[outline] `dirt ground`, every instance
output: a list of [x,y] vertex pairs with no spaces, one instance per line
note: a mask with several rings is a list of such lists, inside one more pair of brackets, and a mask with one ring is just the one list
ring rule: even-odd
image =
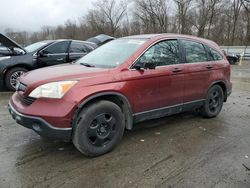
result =
[[233,93],[224,105],[222,112],[216,119],[205,119],[188,113],[146,122],[137,125],[135,130],[126,132],[121,144],[112,152],[98,158],[86,158],[77,151],[72,144],[55,141],[45,140],[32,131],[16,124],[7,111],[7,104],[11,94],[3,91],[0,96],[0,188],[19,187],[134,187],[232,187],[250,187],[250,62],[244,62],[242,66],[234,65],[232,79],[234,86]]

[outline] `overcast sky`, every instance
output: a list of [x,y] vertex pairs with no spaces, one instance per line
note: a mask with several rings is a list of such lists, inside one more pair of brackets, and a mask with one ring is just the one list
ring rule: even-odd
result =
[[30,31],[36,31],[40,29],[43,25],[50,26],[56,26],[64,23],[68,19],[73,19],[77,20],[78,18],[82,16],[92,7],[92,2],[95,0],[1,0],[0,17],[0,32],[4,32],[8,27],[14,30],[23,31],[21,30]]

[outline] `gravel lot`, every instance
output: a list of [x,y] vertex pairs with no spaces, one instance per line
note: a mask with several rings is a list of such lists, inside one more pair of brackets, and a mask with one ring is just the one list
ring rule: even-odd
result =
[[0,188],[18,187],[135,187],[250,187],[250,88],[250,62],[244,62],[242,66],[233,66],[233,77],[234,89],[232,94],[225,104],[221,113],[216,119],[205,119],[188,113],[138,124],[136,129],[125,133],[122,143],[112,152],[98,158],[86,158],[77,151],[72,144],[55,141],[45,140],[30,130],[17,125],[11,118],[7,110],[7,104],[11,94],[7,92],[0,93],[0,184]]

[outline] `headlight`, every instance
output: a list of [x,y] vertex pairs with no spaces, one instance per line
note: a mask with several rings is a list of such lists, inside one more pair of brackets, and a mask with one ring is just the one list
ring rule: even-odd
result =
[[29,96],[35,98],[42,98],[40,97],[49,98],[58,98],[58,99],[63,97],[78,81],[60,81],[58,82],[53,82],[46,84],[40,86],[35,89],[31,92]]

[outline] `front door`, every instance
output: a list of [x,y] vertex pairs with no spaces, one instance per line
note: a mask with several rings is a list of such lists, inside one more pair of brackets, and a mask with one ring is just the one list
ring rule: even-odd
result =
[[40,54],[37,59],[38,67],[42,67],[56,65],[66,63],[68,62],[68,53],[69,41],[62,41],[60,42],[54,43],[51,45],[42,50]]
[[[181,111],[183,101],[184,87],[184,66],[180,63],[180,59],[179,45],[177,40],[166,40],[158,43],[149,48],[137,61],[135,65],[137,64],[144,64],[148,62],[152,62],[155,63],[156,69],[150,69],[138,70],[132,69],[131,73],[130,73],[133,80],[130,84],[133,84],[134,92],[133,94],[135,103],[134,107],[135,115],[143,120],[153,118],[156,114],[158,118],[167,114],[172,114]],[[154,113],[158,111],[160,113]]]

